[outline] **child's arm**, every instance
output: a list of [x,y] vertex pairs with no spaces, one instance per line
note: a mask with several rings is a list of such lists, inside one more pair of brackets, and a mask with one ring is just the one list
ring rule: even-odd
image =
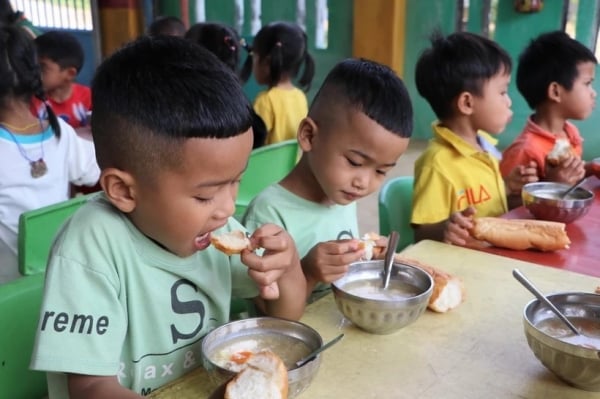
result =
[[509,209],[512,209],[523,204],[522,203],[521,194],[522,188],[525,184],[538,181],[539,179],[537,171],[537,163],[534,161],[529,161],[528,165],[517,165],[504,179]]
[[[306,289],[306,280],[302,271],[298,254],[294,243],[290,235],[282,227],[272,224],[266,224],[256,230],[250,238],[253,246],[264,248],[262,257],[248,250],[244,251],[241,255],[242,262],[249,267],[249,276],[260,286],[260,298],[256,299],[257,305],[262,312],[270,316],[280,317],[288,319],[299,319],[304,313]],[[275,289],[271,284],[275,282],[277,284]]]
[[470,237],[469,230],[473,227],[472,218],[476,211],[474,207],[469,207],[462,211],[453,213],[448,219],[438,223],[430,224],[414,225],[415,235],[415,241],[429,239],[457,245],[466,245],[469,237]]
[[70,399],[101,399],[105,398],[124,399],[139,399],[143,397],[119,384],[117,376],[94,376],[75,374],[68,374],[68,386]]
[[323,242],[314,245],[311,249],[301,261],[302,267],[307,283],[307,298],[310,296],[317,283],[321,282],[330,283],[340,278],[347,272],[349,264],[360,260],[364,253],[364,250],[360,249],[358,240],[354,239],[348,240],[349,239]]

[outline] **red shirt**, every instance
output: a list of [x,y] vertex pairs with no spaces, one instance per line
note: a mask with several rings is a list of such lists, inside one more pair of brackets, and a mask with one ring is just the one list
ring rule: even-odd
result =
[[[87,113],[92,110],[91,92],[90,88],[86,86],[74,83],[72,87],[72,94],[68,99],[62,102],[58,102],[52,99],[48,99],[49,104],[56,115],[64,120],[70,125],[75,128],[85,126],[89,124]],[[43,119],[47,119],[45,105],[38,99],[34,97],[31,104],[31,112],[35,115]]]
[[[529,118],[528,119],[526,125],[521,133],[510,146],[503,151],[500,167],[501,174],[505,177],[518,165],[526,165],[531,161],[537,162],[537,171],[540,178],[544,177],[545,173],[545,157],[552,149],[558,137],[554,134],[543,129]],[[564,132],[574,151],[580,158],[582,154],[582,144],[583,140],[576,126],[566,120],[564,128]]]

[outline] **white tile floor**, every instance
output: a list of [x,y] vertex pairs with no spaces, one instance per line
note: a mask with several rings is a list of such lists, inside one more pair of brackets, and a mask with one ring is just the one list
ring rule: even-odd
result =
[[[358,214],[360,234],[364,234],[371,231],[378,232],[379,225],[378,220],[378,199],[379,189],[378,191],[358,201]],[[388,179],[399,176],[412,175],[414,162],[425,148],[427,144],[427,140],[411,140],[408,149],[400,158],[397,164],[385,179]]]

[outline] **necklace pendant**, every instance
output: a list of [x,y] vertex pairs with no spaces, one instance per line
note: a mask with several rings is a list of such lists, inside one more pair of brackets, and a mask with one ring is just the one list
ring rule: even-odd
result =
[[41,157],[39,160],[35,161],[31,161],[30,164],[31,168],[30,169],[31,176],[34,178],[38,178],[44,176],[47,172],[48,168],[45,162]]

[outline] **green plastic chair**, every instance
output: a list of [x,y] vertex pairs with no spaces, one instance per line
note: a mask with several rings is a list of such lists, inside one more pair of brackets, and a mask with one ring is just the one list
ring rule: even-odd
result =
[[89,197],[94,194],[80,196],[55,204],[22,213],[19,220],[18,251],[18,262],[19,270],[22,275],[29,275],[42,272],[45,270],[51,246],[55,236],[64,222],[80,207],[86,202]]
[[258,148],[252,151],[249,159],[247,168],[241,180],[236,201],[236,210],[235,215],[236,219],[240,220],[249,204],[254,197],[264,189],[271,184],[279,181],[291,171],[297,162],[298,154],[298,141],[294,139]]
[[410,223],[412,208],[412,200],[414,176],[402,176],[391,179],[384,183],[380,191],[378,199],[379,227],[380,234],[388,236],[392,230],[397,231],[400,235],[397,250],[398,252],[414,242],[414,233]]
[[41,398],[47,395],[46,372],[32,371],[29,367],[38,323],[44,283],[44,273],[21,277],[13,281],[0,286],[0,398],[20,399]]

